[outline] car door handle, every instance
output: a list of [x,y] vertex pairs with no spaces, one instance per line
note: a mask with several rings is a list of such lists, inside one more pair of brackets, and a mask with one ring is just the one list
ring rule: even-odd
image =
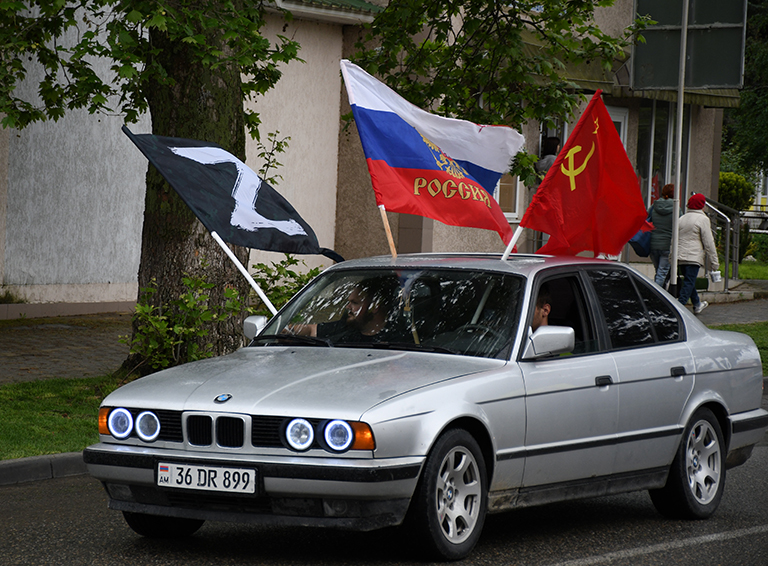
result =
[[608,375],[603,375],[605,376],[599,376],[595,378],[595,383],[597,387],[607,386],[613,384],[612,376]]
[[671,372],[671,376],[675,377],[684,376],[686,373],[685,367],[681,366],[675,366],[677,367],[672,367],[670,371]]

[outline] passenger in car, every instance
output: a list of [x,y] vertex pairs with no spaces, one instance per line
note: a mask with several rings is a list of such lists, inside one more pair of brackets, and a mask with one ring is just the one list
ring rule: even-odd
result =
[[531,324],[531,333],[535,332],[539,327],[548,325],[548,318],[551,311],[551,295],[549,289],[548,284],[544,283],[539,290],[533,317]]

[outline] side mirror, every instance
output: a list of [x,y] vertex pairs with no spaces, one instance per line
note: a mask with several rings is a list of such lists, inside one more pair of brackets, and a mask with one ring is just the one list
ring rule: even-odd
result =
[[243,331],[246,338],[250,341],[264,329],[268,320],[266,316],[260,315],[254,315],[246,318],[243,324]]
[[566,353],[572,352],[575,346],[575,332],[573,328],[562,326],[541,326],[531,336],[527,338],[522,360],[531,360]]

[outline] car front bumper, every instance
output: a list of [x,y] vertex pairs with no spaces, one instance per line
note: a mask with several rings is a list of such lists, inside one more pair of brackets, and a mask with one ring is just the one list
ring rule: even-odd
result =
[[[109,505],[112,509],[157,515],[266,524],[327,526],[360,530],[369,530],[402,523],[417,483],[423,458],[405,458],[393,460],[316,458],[240,455],[180,452],[173,450],[148,450],[142,447],[113,445],[102,443],[87,448],[82,454],[89,473],[102,482],[110,498]],[[160,462],[204,466],[248,468],[256,471],[258,489],[255,494],[237,494],[157,486],[157,470]]]

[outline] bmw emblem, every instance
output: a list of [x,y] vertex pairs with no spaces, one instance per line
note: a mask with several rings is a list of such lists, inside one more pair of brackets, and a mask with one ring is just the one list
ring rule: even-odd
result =
[[225,394],[221,394],[214,398],[214,402],[218,404],[221,404],[226,402],[232,398],[232,395],[227,393],[223,393]]

